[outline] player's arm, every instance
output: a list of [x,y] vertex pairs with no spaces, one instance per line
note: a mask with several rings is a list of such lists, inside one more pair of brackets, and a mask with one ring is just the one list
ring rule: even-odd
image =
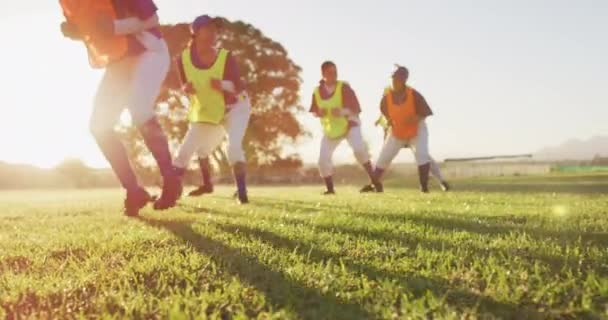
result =
[[388,106],[386,100],[386,96],[383,96],[380,103],[380,108],[381,114],[385,117],[387,122],[390,127],[391,125],[391,121],[388,110]]
[[176,71],[178,74],[178,78],[180,82],[180,86],[182,91],[188,95],[192,95],[196,93],[196,91],[192,83],[188,81],[187,77],[186,76],[181,56],[175,59]]
[[246,87],[244,82],[241,78],[240,71],[236,59],[230,54],[229,54],[226,61],[226,66],[223,79],[212,79],[212,85],[215,89],[235,96],[240,94],[245,91]]
[[419,121],[423,120],[432,115],[433,115],[433,113],[429,105],[424,97],[419,92],[415,91],[414,92],[417,120]]
[[[137,34],[143,31],[156,27],[160,24],[158,15],[155,13],[149,17],[142,20],[138,17],[132,17],[110,21],[111,25],[107,26],[101,26],[102,29],[108,29],[107,31],[117,35],[130,35]],[[106,22],[101,22],[102,25]]]
[[69,22],[69,21],[65,21],[61,23],[61,30],[64,37],[77,41],[82,40],[82,36],[78,28],[75,24]]
[[98,27],[104,32],[116,35],[135,35],[140,33],[143,31],[158,27],[160,24],[159,18],[157,14],[158,9],[152,0],[141,0],[136,3],[136,8],[133,8],[135,13],[133,16],[122,19],[115,19],[108,17],[100,17],[98,23]]
[[349,85],[345,83],[342,89],[343,90],[344,106],[343,108],[339,109],[339,113],[334,116],[342,116],[349,117],[354,116],[358,117],[361,112],[360,104],[356,95],[353,89]]

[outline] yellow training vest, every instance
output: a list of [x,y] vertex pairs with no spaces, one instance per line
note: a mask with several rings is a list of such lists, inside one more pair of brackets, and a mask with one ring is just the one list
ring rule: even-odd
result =
[[349,125],[348,120],[345,116],[332,116],[332,109],[342,109],[344,104],[343,97],[343,82],[338,81],[333,95],[327,99],[322,99],[320,92],[320,87],[316,87],[314,94],[316,103],[319,108],[326,111],[325,116],[320,118],[325,135],[329,138],[334,139],[344,137],[348,132]]
[[388,119],[387,119],[382,113],[376,121],[376,126],[379,126],[384,129],[388,129],[389,127]]
[[225,116],[226,104],[223,92],[213,89],[211,85],[211,79],[217,79],[222,80],[224,77],[225,68],[228,55],[228,51],[224,49],[220,50],[214,63],[209,69],[199,69],[192,63],[191,50],[189,46],[182,54],[182,61],[186,80],[191,83],[197,94],[190,96],[190,106],[188,118],[190,122],[201,122],[215,124],[220,124]]

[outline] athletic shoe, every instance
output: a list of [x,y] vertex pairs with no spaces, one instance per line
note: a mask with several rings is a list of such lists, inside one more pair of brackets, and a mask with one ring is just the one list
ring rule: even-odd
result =
[[364,186],[360,189],[360,193],[369,193],[374,192],[376,191],[373,185],[371,184],[369,184]]
[[213,185],[201,185],[196,189],[191,191],[188,195],[190,197],[196,197],[201,196],[207,194],[211,194],[214,192],[214,188]]
[[369,193],[374,192],[379,193],[383,193],[384,191],[382,183],[376,183],[374,184],[369,184],[364,186],[360,191],[360,193]]
[[445,192],[447,192],[451,190],[451,186],[445,181],[442,181],[440,185],[442,190]]
[[382,193],[384,192],[384,188],[382,183],[378,182],[379,183],[374,183],[374,188],[377,193]]
[[131,217],[135,217],[139,215],[139,211],[146,206],[149,202],[153,202],[154,198],[144,189],[140,189],[136,191],[128,192],[127,191],[127,195],[124,201],[124,207],[123,211],[124,215]]
[[160,198],[154,204],[154,210],[164,210],[169,209],[175,206],[182,194],[183,189],[182,184],[180,178],[174,177],[169,179],[164,183],[162,193]]
[[240,205],[248,204],[249,202],[248,196],[245,192],[245,194],[239,195],[237,193],[237,203],[242,204]]

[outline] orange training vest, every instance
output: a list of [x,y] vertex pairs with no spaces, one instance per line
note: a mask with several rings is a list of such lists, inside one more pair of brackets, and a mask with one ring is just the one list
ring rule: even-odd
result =
[[99,32],[97,25],[99,17],[107,16],[113,19],[117,19],[117,14],[112,0],[59,0],[65,17],[68,22],[74,24],[78,29],[82,37],[88,52],[90,65],[94,68],[104,68],[111,63],[121,59],[127,55],[128,51],[128,40],[127,36],[120,35],[105,35]]
[[417,115],[416,108],[414,90],[408,86],[406,89],[406,98],[405,102],[398,104],[395,103],[393,97],[393,90],[388,89],[385,96],[392,125],[392,133],[394,137],[403,140],[408,140],[417,136],[418,126],[418,122],[409,122]]

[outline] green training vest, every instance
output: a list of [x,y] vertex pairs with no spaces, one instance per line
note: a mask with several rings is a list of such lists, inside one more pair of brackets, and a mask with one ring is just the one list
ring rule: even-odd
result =
[[209,69],[199,69],[192,63],[191,50],[189,46],[182,54],[182,62],[186,79],[192,84],[196,93],[189,98],[191,103],[188,116],[190,122],[201,122],[215,124],[220,124],[225,116],[226,104],[223,92],[216,90],[211,87],[211,79],[217,79],[222,80],[224,77],[225,68],[228,55],[228,51],[224,49],[220,50],[214,63]]
[[343,82],[338,81],[333,95],[327,99],[322,99],[320,92],[320,87],[316,88],[314,93],[317,106],[321,109],[326,111],[326,115],[320,119],[323,130],[325,134],[328,138],[334,139],[343,137],[347,134],[349,125],[348,120],[345,116],[339,116],[337,117],[332,115],[332,109],[342,109],[344,104],[343,99]]

